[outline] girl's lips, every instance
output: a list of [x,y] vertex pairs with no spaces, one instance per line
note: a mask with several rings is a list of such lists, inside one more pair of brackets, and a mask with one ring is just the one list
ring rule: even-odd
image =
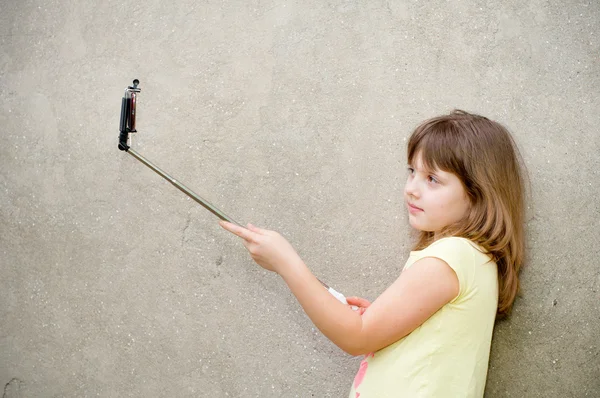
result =
[[413,205],[409,203],[408,202],[408,207],[410,212],[414,214],[415,213],[421,212],[424,210],[420,208]]

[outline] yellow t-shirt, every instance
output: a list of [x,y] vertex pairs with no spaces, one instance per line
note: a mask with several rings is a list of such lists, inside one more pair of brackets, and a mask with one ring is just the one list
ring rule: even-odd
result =
[[417,261],[426,257],[434,257],[445,261],[456,273],[459,283],[459,294],[408,335],[396,342],[376,352],[365,356],[351,388],[349,398],[426,397],[450,397],[454,398],[471,397],[483,397],[486,380],[492,336],[498,301],[498,289],[497,266],[476,244],[464,238],[451,237],[438,240],[423,250],[411,252],[404,269],[408,268]]

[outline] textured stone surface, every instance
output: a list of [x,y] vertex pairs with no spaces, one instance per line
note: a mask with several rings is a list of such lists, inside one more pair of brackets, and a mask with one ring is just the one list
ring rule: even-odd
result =
[[374,299],[396,278],[411,247],[401,193],[405,172],[405,139],[420,120],[458,108],[480,113],[506,124],[516,136],[529,171],[531,192],[528,214],[528,260],[522,275],[522,292],[511,319],[499,323],[495,329],[486,397],[591,397],[600,394],[599,152],[600,148],[600,4],[595,1],[546,2],[348,1],[129,2],[125,1],[0,1],[0,377],[6,396],[204,396],[345,397],[360,360],[346,355],[317,332],[281,281],[254,265],[239,242],[218,227],[216,218],[127,154],[116,150],[122,90],[136,77],[142,82],[135,149],[238,220],[277,230],[290,240],[315,274],[344,293]]

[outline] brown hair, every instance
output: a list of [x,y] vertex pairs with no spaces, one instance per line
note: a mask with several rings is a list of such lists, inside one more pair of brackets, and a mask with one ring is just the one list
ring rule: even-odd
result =
[[[410,164],[419,152],[425,168],[438,169],[455,174],[461,181],[470,200],[471,210],[464,219],[455,224],[447,226],[435,236],[457,236],[466,238],[478,244],[489,254],[498,266],[499,292],[497,316],[501,318],[510,314],[514,300],[519,290],[519,281],[518,276],[524,256],[524,169],[518,149],[510,133],[501,125],[485,117],[454,109],[452,113],[430,119],[422,123],[412,134],[408,143],[408,160]],[[421,231],[414,250],[422,250],[434,241],[434,233]]]

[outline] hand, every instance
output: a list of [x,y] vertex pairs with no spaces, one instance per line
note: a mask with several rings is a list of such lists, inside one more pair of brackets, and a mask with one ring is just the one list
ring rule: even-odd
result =
[[352,296],[354,297],[346,297],[346,300],[348,304],[349,305],[358,307],[358,311],[361,316],[371,304],[369,301],[363,298]]
[[267,270],[279,273],[285,267],[302,261],[297,253],[288,241],[277,232],[259,228],[250,224],[245,228],[236,225],[225,221],[219,221],[219,224],[226,230],[242,238],[244,245],[249,252],[253,260],[259,265]]

